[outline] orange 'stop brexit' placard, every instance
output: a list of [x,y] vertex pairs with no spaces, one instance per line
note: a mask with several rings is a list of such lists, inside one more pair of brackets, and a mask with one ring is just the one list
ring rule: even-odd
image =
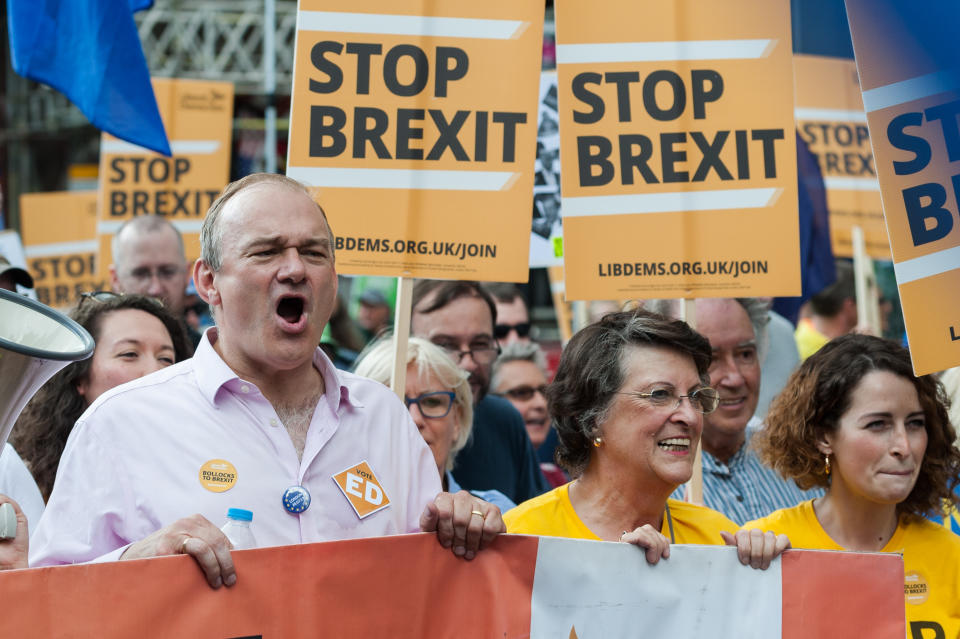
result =
[[103,277],[108,277],[108,268],[112,262],[111,243],[113,235],[125,221],[141,215],[159,215],[168,218],[183,235],[187,260],[191,261],[199,257],[199,231],[208,208],[229,180],[232,135],[233,83],[155,78],[153,86],[173,155],[168,158],[104,133],[101,140],[99,218],[98,226],[99,248],[99,269]]
[[797,295],[800,291],[800,271],[789,3],[785,1],[737,0],[721,3],[681,0],[647,3],[616,0],[601,3],[573,0],[557,4],[557,50],[561,144],[565,275],[568,299],[619,299],[633,297],[698,297],[760,295]]
[[62,192],[23,194],[20,199],[22,237],[28,269],[34,279],[37,299],[44,304],[58,308],[66,308],[74,305],[82,292],[109,290],[111,281],[100,276],[96,263],[97,247],[97,191],[69,191]]
[[807,55],[795,55],[794,62],[797,131],[817,159],[824,181],[830,218],[830,232],[834,256],[853,257],[852,230],[855,225],[863,229],[867,253],[875,259],[890,260],[890,252],[866,115],[863,109],[856,66],[853,60]]
[[300,0],[287,174],[313,188],[335,231],[338,269],[341,273],[514,281],[527,280],[543,13],[542,0],[494,0],[469,4],[454,0],[376,0],[359,5],[345,0]]

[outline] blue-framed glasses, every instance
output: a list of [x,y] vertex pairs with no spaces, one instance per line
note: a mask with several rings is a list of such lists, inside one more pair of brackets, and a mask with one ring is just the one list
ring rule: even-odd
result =
[[427,418],[442,418],[448,415],[453,405],[455,398],[455,393],[451,391],[435,391],[425,393],[413,398],[409,397],[405,397],[405,403],[408,409],[413,404],[417,404],[418,408],[423,416]]

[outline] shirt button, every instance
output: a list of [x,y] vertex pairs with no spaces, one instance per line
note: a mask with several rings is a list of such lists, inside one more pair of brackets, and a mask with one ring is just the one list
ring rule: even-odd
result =
[[743,502],[744,498],[742,495],[737,495],[736,498],[738,502]]
[[279,424],[278,420],[275,418],[271,418],[269,422],[270,426],[275,427],[277,427]]
[[243,385],[240,387],[240,391],[245,394],[249,393],[250,389],[251,388],[247,385]]

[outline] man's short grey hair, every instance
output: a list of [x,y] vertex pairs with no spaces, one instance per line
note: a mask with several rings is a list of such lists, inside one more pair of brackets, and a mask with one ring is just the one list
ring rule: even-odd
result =
[[180,231],[165,217],[157,215],[140,215],[124,222],[113,236],[111,243],[112,260],[115,265],[120,263],[120,247],[122,235],[134,233],[143,234],[159,232],[166,229],[172,230],[177,239],[180,254],[186,263],[184,242]]
[[[754,331],[759,361],[763,362],[769,349],[769,338],[767,328],[769,321],[769,302],[759,298],[733,298],[744,308],[750,320]],[[681,299],[649,299],[644,301],[643,308],[662,315],[679,319],[681,314],[680,309]]]
[[[469,374],[460,368],[444,350],[425,339],[410,336],[407,349],[407,366],[413,365],[418,374],[430,373],[448,390],[453,391],[455,395],[453,410],[457,411],[460,422],[459,436],[452,446],[447,459],[447,470],[452,470],[456,455],[468,442],[472,433],[473,415],[473,397],[469,382]],[[355,368],[355,373],[389,386],[394,358],[394,348],[392,335],[385,335],[365,350]]]
[[204,219],[200,234],[201,252],[201,258],[208,267],[218,272],[222,265],[222,247],[223,229],[219,221],[223,209],[228,201],[242,191],[260,184],[274,184],[283,186],[297,192],[301,192],[314,201],[328,228],[331,242],[331,251],[333,251],[334,236],[324,211],[314,200],[310,192],[303,184],[284,175],[268,173],[255,173],[242,178],[227,185],[210,207]]
[[504,347],[501,353],[495,361],[493,365],[491,380],[491,388],[495,389],[499,388],[500,376],[501,370],[504,364],[516,361],[524,361],[532,363],[546,376],[546,357],[539,345],[533,342],[514,342]]

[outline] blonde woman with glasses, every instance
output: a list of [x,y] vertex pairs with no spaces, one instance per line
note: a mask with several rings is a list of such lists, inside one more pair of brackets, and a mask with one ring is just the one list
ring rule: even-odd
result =
[[[443,349],[422,338],[411,337],[408,342],[405,402],[420,433],[434,456],[445,492],[455,493],[461,490],[451,472],[456,454],[469,441],[473,419],[472,395],[467,372],[459,368]],[[381,339],[362,354],[355,371],[358,375],[389,385],[394,351],[391,337]],[[473,494],[505,511],[516,505],[498,490],[471,490]]]

